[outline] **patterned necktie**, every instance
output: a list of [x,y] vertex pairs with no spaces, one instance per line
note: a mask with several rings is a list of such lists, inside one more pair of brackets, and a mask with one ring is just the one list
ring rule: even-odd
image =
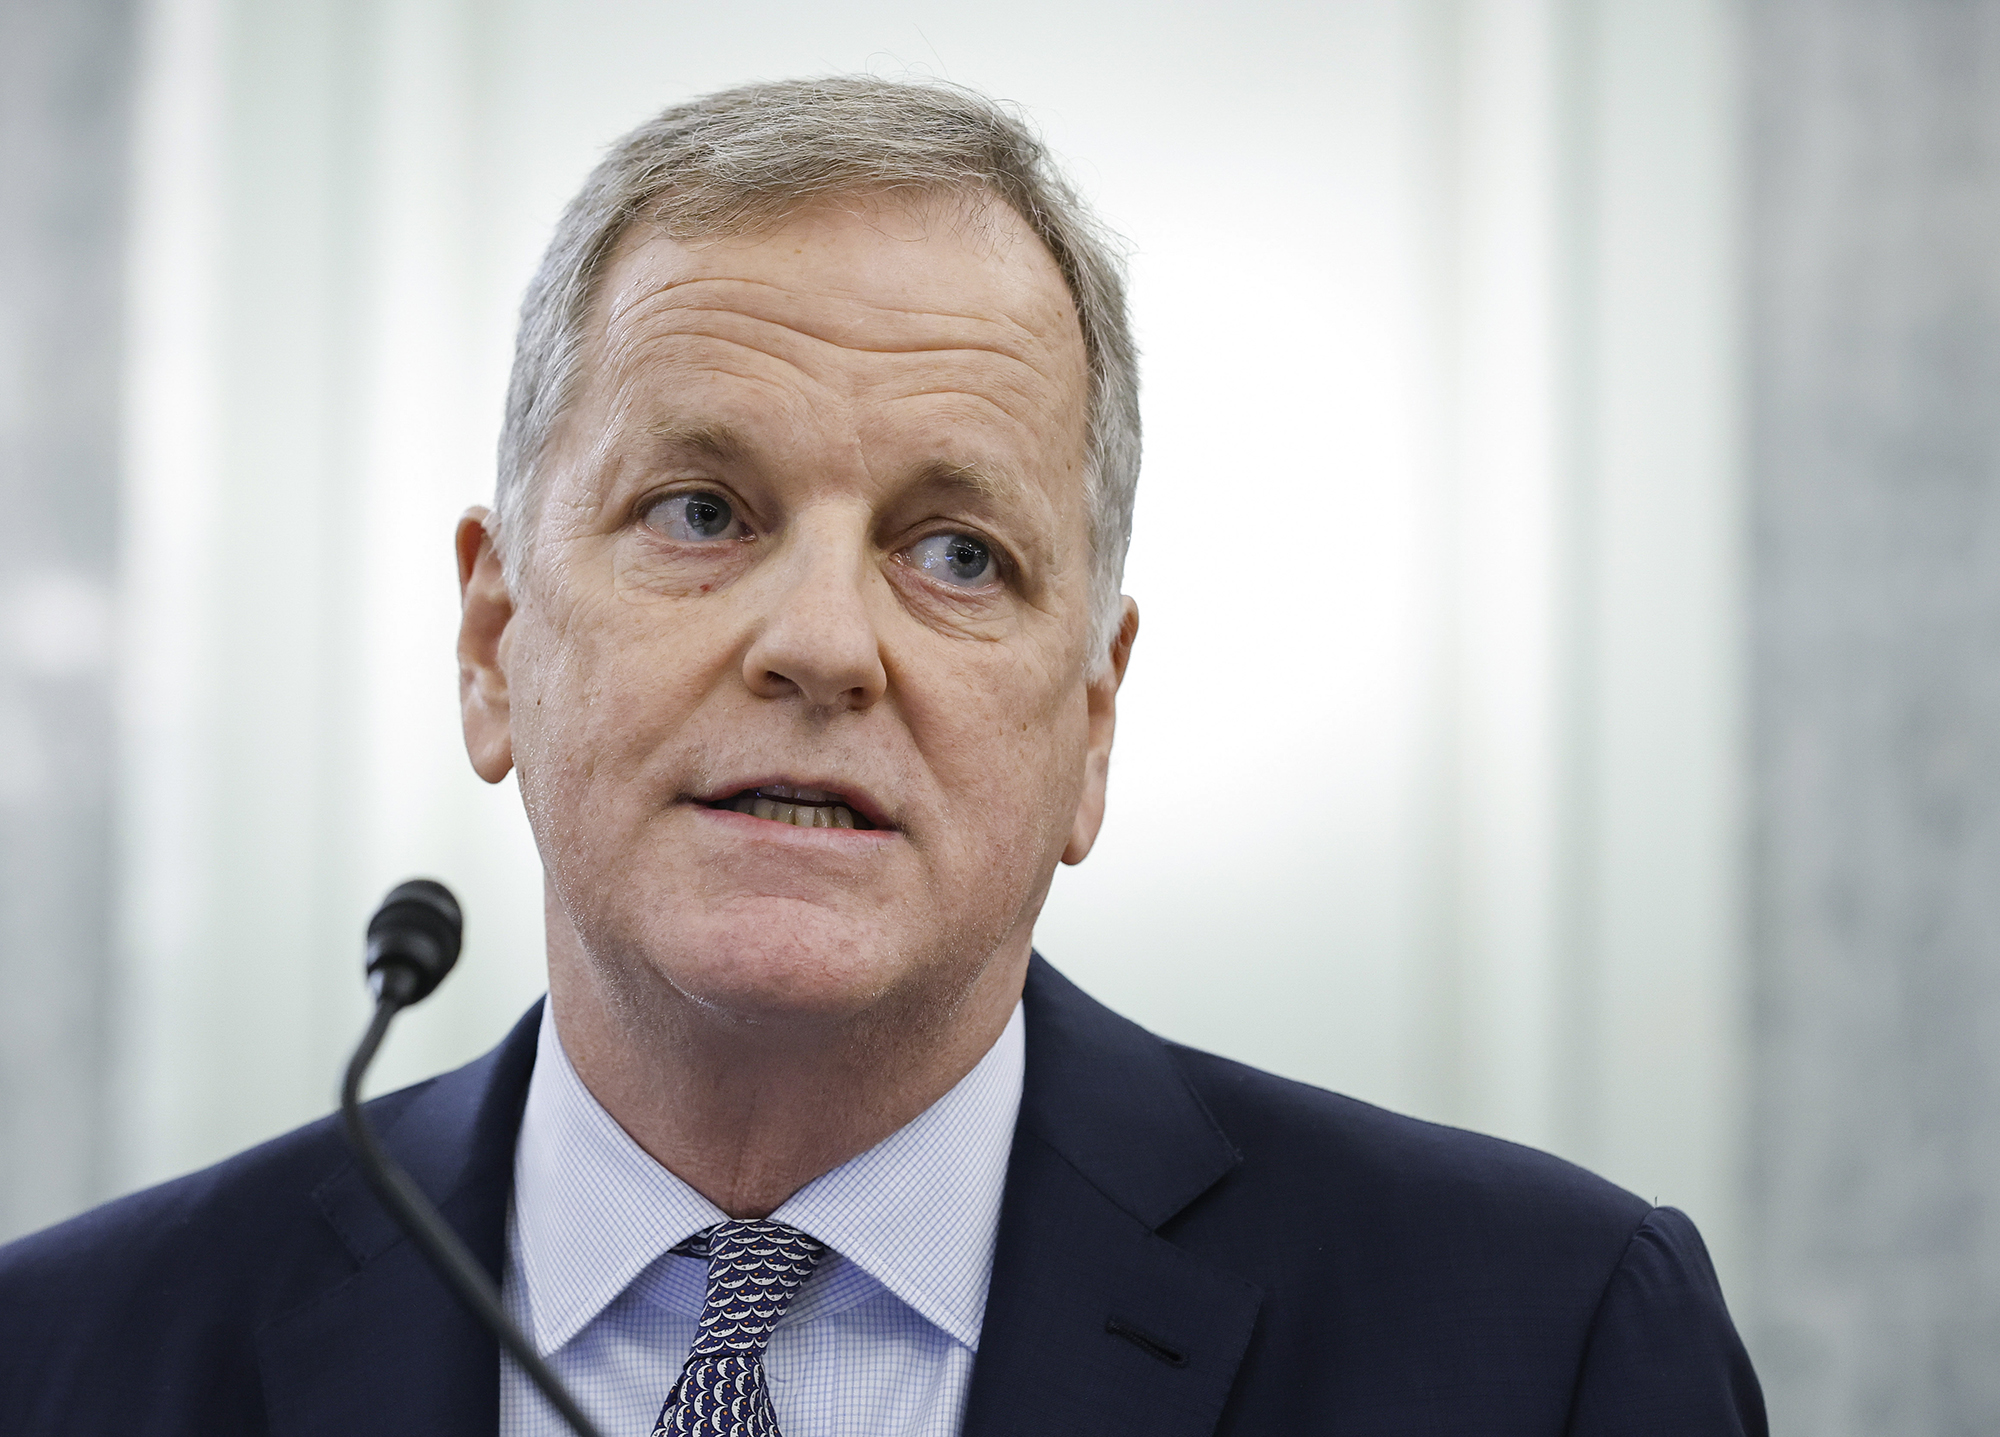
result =
[[717,1224],[673,1250],[709,1259],[706,1298],[694,1343],[680,1377],[665,1402],[652,1434],[658,1437],[780,1437],[766,1387],[762,1355],[777,1322],[827,1248],[799,1230],[769,1220],[733,1220]]

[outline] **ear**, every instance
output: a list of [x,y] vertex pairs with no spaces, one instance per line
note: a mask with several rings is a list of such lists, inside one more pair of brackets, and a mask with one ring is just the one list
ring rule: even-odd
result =
[[512,757],[506,633],[514,613],[490,525],[492,517],[486,508],[474,506],[460,518],[455,536],[462,614],[457,648],[463,732],[474,771],[488,783],[499,783],[512,768]]
[[1122,616],[1111,644],[1108,664],[1087,682],[1088,727],[1085,781],[1062,862],[1073,865],[1082,862],[1093,846],[1104,819],[1110,753],[1115,729],[1116,696],[1124,677],[1139,625],[1139,614],[1135,603],[1129,596],[1122,598]]

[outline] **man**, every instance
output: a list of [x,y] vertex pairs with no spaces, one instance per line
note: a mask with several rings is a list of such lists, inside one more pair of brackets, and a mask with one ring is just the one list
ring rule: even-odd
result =
[[[383,1137],[501,1280],[510,1310],[608,1433],[1009,1434],[1762,1432],[1761,1399],[1689,1223],[1539,1153],[1402,1118],[1159,1041],[1093,1003],[1030,953],[1032,929],[1056,864],[1086,856],[1102,819],[1117,694],[1138,626],[1118,587],[1137,471],[1136,376],[1115,259],[1030,135],[984,100],[952,88],[852,79],[748,87],[677,107],[617,145],[567,213],[525,305],[494,514],[473,510],[458,530],[465,739],[483,778],[517,774],[546,870],[550,997],[487,1059],[374,1104]],[[399,1237],[324,1123],[17,1244],[0,1257],[0,1429],[9,1432],[555,1434],[559,1422]]]

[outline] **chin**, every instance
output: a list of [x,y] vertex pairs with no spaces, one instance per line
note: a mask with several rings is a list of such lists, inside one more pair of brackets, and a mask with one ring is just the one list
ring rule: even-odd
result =
[[642,961],[673,990],[707,1010],[745,1023],[848,1022],[872,1009],[900,1007],[942,976],[935,955],[917,955],[891,935],[803,904],[776,900],[755,906],[779,911],[722,915],[681,925],[645,943]]

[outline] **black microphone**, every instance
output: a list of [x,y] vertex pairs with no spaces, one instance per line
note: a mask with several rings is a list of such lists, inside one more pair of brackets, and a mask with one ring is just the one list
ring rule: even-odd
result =
[[381,1145],[360,1108],[361,1083],[395,1014],[432,993],[457,961],[462,933],[462,914],[450,890],[433,880],[415,879],[396,886],[373,915],[367,929],[366,973],[377,1002],[371,1022],[347,1066],[339,1100],[346,1134],[371,1189],[449,1287],[512,1356],[579,1437],[601,1437],[571,1395],[506,1314],[493,1280],[426,1196]]
[[397,990],[399,1006],[415,1005],[434,991],[455,964],[461,947],[462,915],[455,898],[443,884],[427,879],[412,879],[393,888],[376,911],[367,926],[366,973],[378,1000],[391,985]]

